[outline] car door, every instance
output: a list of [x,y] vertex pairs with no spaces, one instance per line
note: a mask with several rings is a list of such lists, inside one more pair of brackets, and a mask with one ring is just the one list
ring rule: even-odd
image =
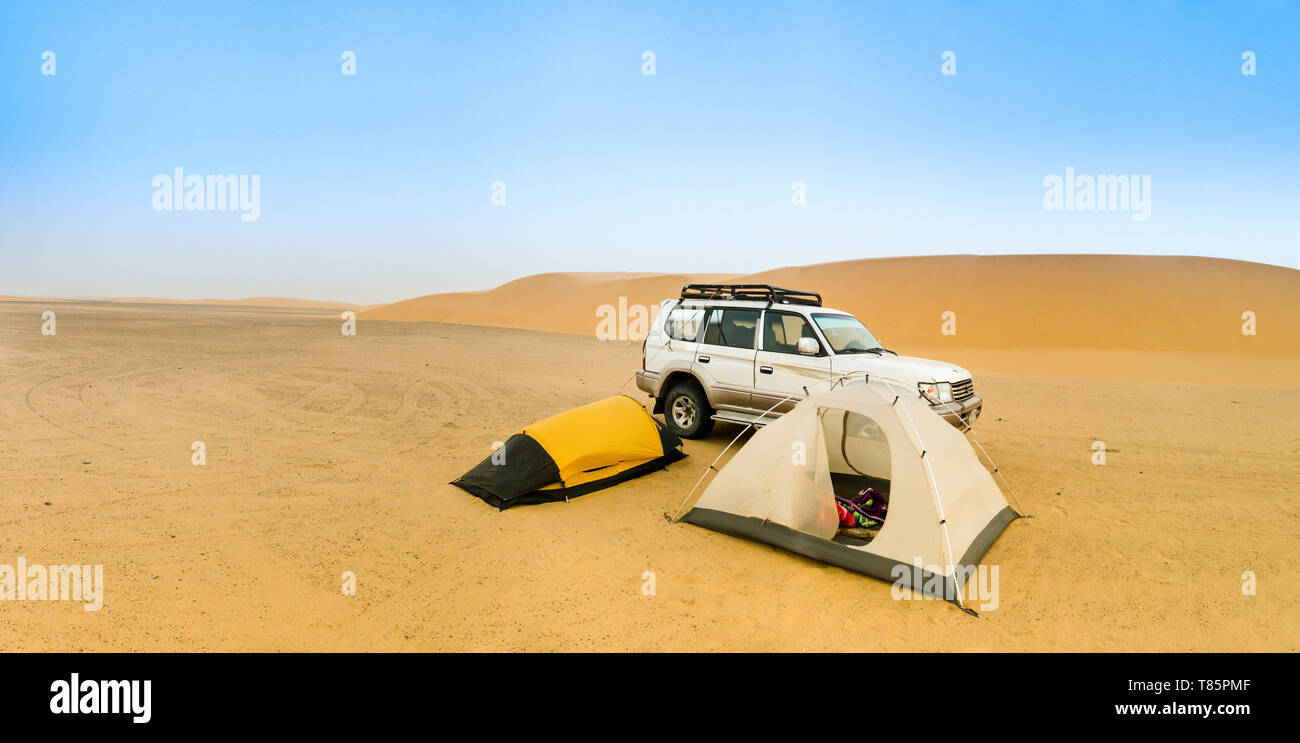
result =
[[[798,313],[775,310],[766,310],[762,319],[762,331],[760,335],[760,348],[756,353],[755,365],[756,369],[752,407],[763,412],[776,405],[775,412],[785,413],[805,396],[804,387],[812,382],[831,377],[831,358],[810,322]],[[798,343],[801,338],[811,338],[818,343],[818,355],[814,356],[799,354]],[[811,391],[825,391],[824,384]],[[793,394],[792,400],[782,400]]]
[[697,348],[693,370],[703,383],[711,405],[718,409],[747,410],[751,405],[751,393],[754,382],[754,363],[761,310],[756,309],[714,307],[709,314],[703,337]]

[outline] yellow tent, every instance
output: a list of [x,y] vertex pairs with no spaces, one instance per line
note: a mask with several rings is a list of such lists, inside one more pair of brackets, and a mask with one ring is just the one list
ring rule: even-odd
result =
[[502,509],[517,505],[563,500],[607,487],[661,468],[684,457],[679,438],[667,430],[646,411],[642,404],[625,395],[618,395],[561,413],[528,426],[509,438],[504,445],[463,476],[451,483]]

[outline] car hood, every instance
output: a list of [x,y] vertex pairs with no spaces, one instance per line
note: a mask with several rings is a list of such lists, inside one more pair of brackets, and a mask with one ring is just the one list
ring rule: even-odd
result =
[[905,383],[913,383],[925,381],[956,382],[971,379],[971,373],[965,369],[946,362],[907,356],[894,356],[890,354],[839,354],[834,357],[833,366],[835,373],[847,373],[855,371],[863,371]]

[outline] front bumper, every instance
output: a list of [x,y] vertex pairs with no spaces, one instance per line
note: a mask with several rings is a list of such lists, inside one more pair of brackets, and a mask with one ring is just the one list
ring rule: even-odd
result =
[[959,430],[964,430],[972,426],[982,411],[982,398],[976,393],[970,397],[960,401],[932,404],[930,408]]

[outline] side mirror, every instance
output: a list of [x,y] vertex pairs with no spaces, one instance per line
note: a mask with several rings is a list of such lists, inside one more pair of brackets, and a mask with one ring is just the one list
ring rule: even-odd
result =
[[797,347],[798,353],[802,355],[817,356],[820,350],[818,342],[814,338],[803,337],[798,340]]

